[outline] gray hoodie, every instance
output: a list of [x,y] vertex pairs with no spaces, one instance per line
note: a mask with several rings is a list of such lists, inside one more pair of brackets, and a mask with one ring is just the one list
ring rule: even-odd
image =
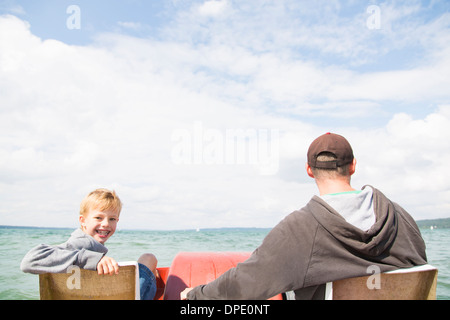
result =
[[425,244],[418,228],[412,217],[398,205],[392,202],[373,187],[373,207],[375,215],[375,222],[366,232],[348,222],[337,211],[320,197],[314,196],[305,207],[289,215],[275,227],[271,231],[263,241],[260,247],[255,250],[249,259],[226,272],[221,277],[206,285],[198,286],[188,293],[188,300],[203,299],[267,299],[280,293],[294,291],[296,299],[324,299],[324,283],[346,278],[371,275],[368,271],[368,267],[375,265],[383,272],[426,264]]
[[83,269],[92,270],[96,270],[97,265],[104,255],[107,253],[108,249],[93,238],[85,233],[80,229],[76,229],[66,243],[56,246],[42,244],[32,249],[26,254],[21,263],[21,271],[34,274],[53,273],[65,273],[68,267],[75,265]]

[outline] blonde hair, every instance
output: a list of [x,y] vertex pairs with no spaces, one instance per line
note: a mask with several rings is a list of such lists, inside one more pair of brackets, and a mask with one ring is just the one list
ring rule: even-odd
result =
[[107,211],[111,210],[119,214],[120,214],[122,207],[122,203],[117,195],[114,190],[112,191],[103,188],[99,189],[93,191],[86,196],[81,203],[80,208],[80,215],[85,216],[91,210]]

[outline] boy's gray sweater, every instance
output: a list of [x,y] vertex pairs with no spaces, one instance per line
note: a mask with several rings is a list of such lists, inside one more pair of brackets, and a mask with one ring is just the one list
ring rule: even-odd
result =
[[92,270],[96,270],[97,265],[104,255],[107,253],[108,249],[92,237],[83,232],[81,229],[76,229],[71,235],[67,242],[60,245],[54,246],[42,244],[32,249],[26,254],[21,263],[21,271],[34,274],[53,273],[65,273],[68,267],[75,265],[83,269]]

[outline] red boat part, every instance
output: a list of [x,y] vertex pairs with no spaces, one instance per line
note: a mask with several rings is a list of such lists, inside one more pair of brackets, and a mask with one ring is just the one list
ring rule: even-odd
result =
[[[173,261],[167,275],[167,279],[165,282],[164,300],[180,300],[180,293],[186,288],[192,288],[199,285],[206,284],[216,279],[231,268],[236,267],[238,263],[245,261],[252,254],[247,252],[182,252],[177,255]],[[276,300],[282,300],[282,294],[272,298]]]

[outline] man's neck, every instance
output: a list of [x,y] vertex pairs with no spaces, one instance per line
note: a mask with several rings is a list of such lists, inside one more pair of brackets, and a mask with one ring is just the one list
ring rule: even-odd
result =
[[316,180],[316,183],[318,187],[321,196],[323,195],[330,194],[346,192],[351,191],[355,191],[355,189],[350,185],[350,181],[349,181],[345,179],[330,179],[328,180]]

